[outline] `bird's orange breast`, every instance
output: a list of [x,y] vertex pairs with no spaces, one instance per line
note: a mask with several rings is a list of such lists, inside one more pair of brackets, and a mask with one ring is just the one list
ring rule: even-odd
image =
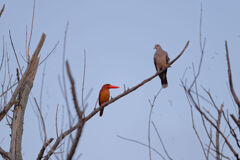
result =
[[100,107],[101,105],[109,100],[110,94],[109,89],[102,89],[99,94],[99,103]]

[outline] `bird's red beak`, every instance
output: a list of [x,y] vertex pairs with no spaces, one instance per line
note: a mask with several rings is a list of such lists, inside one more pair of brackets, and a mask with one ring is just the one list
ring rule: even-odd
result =
[[109,88],[114,88],[112,89],[120,88],[118,86],[110,85]]

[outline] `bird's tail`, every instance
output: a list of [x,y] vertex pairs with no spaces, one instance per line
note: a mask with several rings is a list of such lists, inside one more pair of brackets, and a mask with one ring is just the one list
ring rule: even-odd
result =
[[100,110],[100,112],[99,116],[101,117],[103,114],[104,108]]
[[161,80],[162,86],[162,88],[167,88],[168,86],[167,75],[167,71],[164,72],[159,75],[159,76]]

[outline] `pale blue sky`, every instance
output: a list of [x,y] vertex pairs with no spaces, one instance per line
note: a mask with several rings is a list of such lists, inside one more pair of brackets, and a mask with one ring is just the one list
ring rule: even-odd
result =
[[[218,105],[224,102],[229,111],[233,110],[232,104],[227,85],[224,41],[228,40],[235,85],[238,92],[239,88],[237,83],[240,78],[238,63],[240,48],[240,18],[240,0],[214,0],[210,1],[198,0],[174,0],[170,1],[156,0],[71,0],[37,0],[31,52],[33,52],[40,38],[42,32],[46,32],[47,36],[40,58],[46,57],[57,41],[60,41],[57,49],[48,59],[46,63],[44,94],[43,99],[43,112],[47,126],[48,138],[55,137],[55,113],[57,104],[60,104],[59,123],[61,123],[62,108],[66,107],[58,83],[58,75],[62,75],[62,53],[64,32],[67,21],[69,21],[69,27],[67,40],[66,57],[69,61],[76,84],[79,100],[81,96],[81,86],[83,67],[83,50],[86,49],[87,61],[85,93],[92,88],[94,89],[88,101],[89,106],[88,113],[93,109],[101,87],[105,82],[122,87],[119,89],[110,91],[113,97],[123,92],[123,84],[130,88],[156,72],[153,64],[154,44],[159,43],[168,53],[172,60],[182,49],[189,39],[190,45],[185,53],[168,71],[168,79],[169,87],[161,92],[156,102],[152,117],[158,128],[169,153],[174,159],[181,160],[193,159],[198,160],[204,159],[200,146],[192,128],[190,110],[184,91],[180,84],[180,80],[186,68],[191,67],[193,62],[197,64],[200,56],[199,41],[199,25],[201,2],[203,7],[203,36],[207,38],[206,49],[202,71],[198,83],[206,88],[210,88]],[[119,139],[117,135],[135,139],[147,144],[147,122],[150,109],[148,99],[152,99],[161,86],[160,79],[156,78],[141,88],[107,107],[102,118],[96,116],[87,123],[77,150],[77,154],[82,153],[82,159],[97,160],[111,160],[134,159],[143,160],[148,159],[148,152],[147,148]],[[5,11],[0,19],[0,37],[4,36],[7,44],[9,54],[11,59],[10,66],[13,73],[16,67],[16,63],[10,43],[7,30],[11,30],[17,54],[25,54],[25,44],[26,24],[29,32],[31,21],[33,1],[29,0],[17,1],[11,1],[1,0],[0,7],[4,2],[6,6]],[[23,159],[35,159],[42,145],[39,135],[38,120],[34,112],[36,108],[29,103],[26,110],[23,140]],[[10,130],[5,125],[5,121],[0,123],[0,145],[7,150],[9,146],[9,136]],[[30,99],[33,101],[33,97],[39,98],[40,89],[44,65],[40,65]],[[162,149],[156,135],[152,129],[152,145],[162,153]],[[190,82],[192,77],[192,70],[188,69],[186,76]],[[153,159],[160,159],[157,155],[153,153]],[[67,80],[68,90],[71,90]],[[20,58],[21,64],[25,62]],[[0,51],[2,51],[2,45],[0,45]],[[67,112],[63,118],[67,118]],[[69,91],[70,101],[71,96]]]

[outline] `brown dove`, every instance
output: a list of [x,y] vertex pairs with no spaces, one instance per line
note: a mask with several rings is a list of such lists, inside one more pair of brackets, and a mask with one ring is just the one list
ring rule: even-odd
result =
[[163,50],[159,44],[156,44],[154,48],[155,50],[156,48],[156,51],[154,55],[154,62],[156,69],[157,73],[158,72],[162,70],[164,70],[160,75],[159,73],[160,80],[161,78],[162,87],[164,88],[168,87],[167,76],[167,70],[166,68],[168,63],[170,59],[169,60],[168,54],[167,52]]

